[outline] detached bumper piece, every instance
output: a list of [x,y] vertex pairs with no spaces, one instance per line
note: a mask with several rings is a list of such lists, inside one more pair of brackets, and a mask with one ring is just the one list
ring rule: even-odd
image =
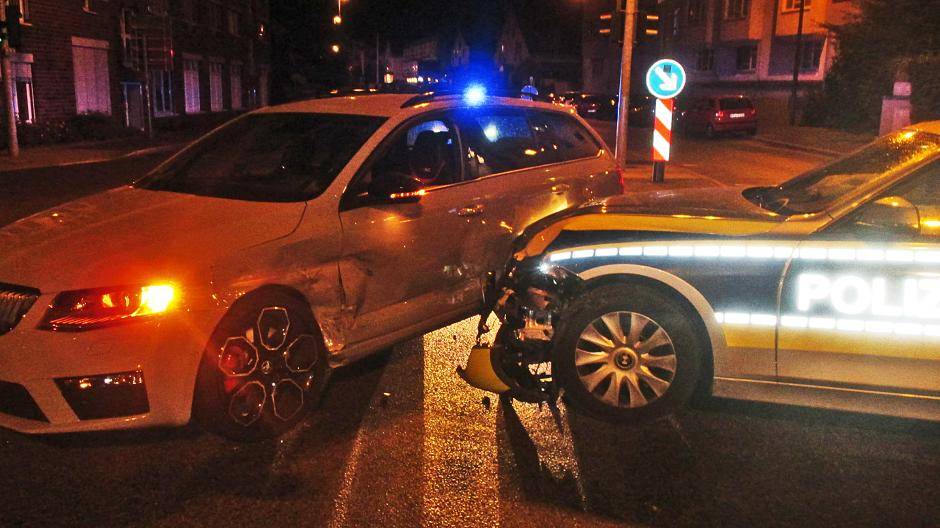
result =
[[24,386],[14,383],[0,381],[0,413],[5,414],[19,418],[45,422],[49,421]]
[[465,382],[474,387],[482,390],[499,394],[510,390],[510,387],[503,382],[495,371],[492,360],[493,348],[488,346],[474,346],[472,349],[468,358],[466,367],[457,367],[457,373]]
[[103,375],[55,379],[57,385],[66,401],[80,420],[103,419],[145,414],[150,410],[143,373],[139,371]]

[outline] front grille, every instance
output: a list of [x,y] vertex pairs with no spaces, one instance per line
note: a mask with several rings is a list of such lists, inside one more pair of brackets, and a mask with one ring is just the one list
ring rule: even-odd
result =
[[0,413],[26,419],[48,422],[48,420],[24,386],[14,383],[0,381]]
[[6,334],[14,328],[37,300],[40,294],[39,290],[31,288],[0,283],[0,335]]

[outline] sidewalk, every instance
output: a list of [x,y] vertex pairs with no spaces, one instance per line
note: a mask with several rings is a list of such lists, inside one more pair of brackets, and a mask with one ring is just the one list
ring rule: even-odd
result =
[[627,194],[655,191],[668,191],[692,188],[711,188],[728,185],[680,165],[670,166],[663,182],[657,183],[652,182],[652,164],[641,164],[631,163],[624,169],[624,187]]
[[142,137],[122,138],[108,140],[21,148],[19,158],[13,159],[5,151],[0,156],[0,172],[6,172],[45,167],[70,165],[101,162],[121,158],[160,153],[164,152],[169,153],[177,150],[193,139],[190,134],[173,133],[150,140]]
[[755,140],[769,145],[803,151],[830,156],[841,156],[856,149],[873,140],[876,136],[868,134],[857,134],[829,128],[779,125],[761,127]]

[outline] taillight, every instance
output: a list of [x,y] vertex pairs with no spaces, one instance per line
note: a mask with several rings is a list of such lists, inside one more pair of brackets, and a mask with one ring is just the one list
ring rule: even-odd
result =
[[715,114],[715,118],[718,119],[723,119],[725,116],[725,112],[723,111],[717,111]]

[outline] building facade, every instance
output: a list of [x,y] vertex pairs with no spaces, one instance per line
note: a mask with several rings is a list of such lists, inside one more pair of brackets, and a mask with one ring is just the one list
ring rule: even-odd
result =
[[[739,92],[766,99],[785,99],[791,86],[794,66],[800,7],[801,0],[665,0],[660,6],[664,51],[685,65],[692,88],[705,92]],[[834,39],[828,26],[844,23],[856,11],[855,0],[802,0],[804,4],[802,50],[799,60],[799,80],[802,90],[822,84],[835,55]],[[772,111],[781,105],[762,105]]]
[[15,107],[20,123],[55,122],[86,113],[106,114],[130,127],[144,128],[149,106],[153,120],[179,116],[241,110],[268,104],[270,47],[267,32],[269,10],[267,0],[13,0],[20,5],[23,41],[12,58],[15,81]]

